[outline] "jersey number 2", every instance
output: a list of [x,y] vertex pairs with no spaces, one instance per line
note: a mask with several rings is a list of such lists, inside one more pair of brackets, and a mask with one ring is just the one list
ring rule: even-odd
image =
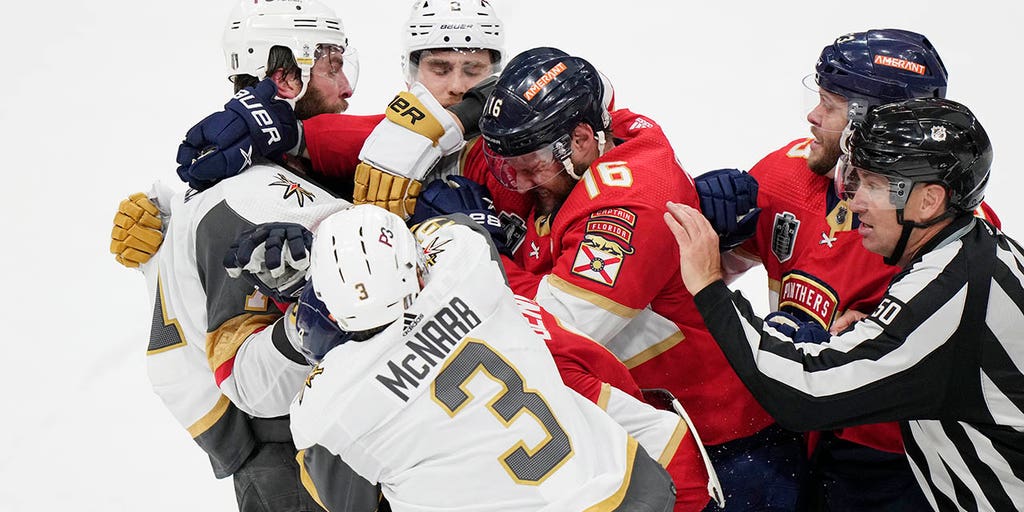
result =
[[506,359],[482,341],[468,338],[459,353],[447,363],[432,383],[433,398],[453,417],[473,399],[464,386],[479,372],[501,383],[505,389],[488,403],[488,407],[507,428],[524,412],[534,417],[546,431],[547,436],[543,443],[532,449],[521,440],[499,457],[506,470],[517,483],[531,485],[540,484],[572,456],[573,452],[569,437],[560,425],[545,400],[539,393],[527,389],[521,375]]

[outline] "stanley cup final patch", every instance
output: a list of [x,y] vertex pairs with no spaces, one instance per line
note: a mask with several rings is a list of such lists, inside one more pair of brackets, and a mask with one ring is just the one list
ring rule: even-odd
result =
[[789,212],[783,212],[775,215],[772,232],[771,245],[772,252],[780,262],[784,262],[792,257],[795,242],[798,232],[800,221],[796,219],[795,215]]
[[614,286],[625,259],[636,251],[631,244],[632,236],[636,221],[636,215],[629,210],[622,208],[610,208],[593,213],[588,221],[586,233],[579,247],[571,270],[574,274],[610,287]]

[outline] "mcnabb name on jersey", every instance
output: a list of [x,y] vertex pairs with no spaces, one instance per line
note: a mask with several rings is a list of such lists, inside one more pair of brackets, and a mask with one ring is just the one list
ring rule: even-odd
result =
[[460,297],[455,297],[427,321],[404,342],[407,349],[387,362],[387,371],[375,377],[384,387],[404,401],[409,401],[408,392],[418,387],[430,373],[431,369],[443,361],[446,357],[472,329],[481,323],[479,318]]

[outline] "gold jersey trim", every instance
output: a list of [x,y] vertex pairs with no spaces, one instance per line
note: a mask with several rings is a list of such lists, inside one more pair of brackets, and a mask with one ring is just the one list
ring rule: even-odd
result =
[[620,488],[607,498],[588,508],[583,512],[609,512],[614,510],[620,506],[629,488],[631,482],[632,472],[637,451],[638,443],[635,439],[630,436],[627,443],[627,451],[625,465],[625,471]]
[[639,314],[640,310],[629,307],[616,302],[604,296],[573,284],[554,274],[547,275],[548,283],[557,289],[563,292],[576,297],[619,316],[625,318],[632,318]]
[[221,395],[212,409],[197,421],[187,428],[187,430],[193,439],[207,431],[223,417],[231,403],[227,396]]

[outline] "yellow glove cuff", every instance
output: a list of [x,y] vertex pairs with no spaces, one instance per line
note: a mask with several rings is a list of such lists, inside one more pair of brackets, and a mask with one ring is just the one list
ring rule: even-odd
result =
[[433,141],[433,145],[437,146],[440,139],[445,133],[445,129],[440,122],[419,99],[412,92],[402,91],[395,96],[386,109],[386,117],[389,121],[421,135]]
[[373,204],[386,209],[405,219],[409,218],[415,210],[416,200],[422,189],[422,185],[419,181],[408,178],[387,173],[362,161],[356,168],[353,200],[354,204]]

